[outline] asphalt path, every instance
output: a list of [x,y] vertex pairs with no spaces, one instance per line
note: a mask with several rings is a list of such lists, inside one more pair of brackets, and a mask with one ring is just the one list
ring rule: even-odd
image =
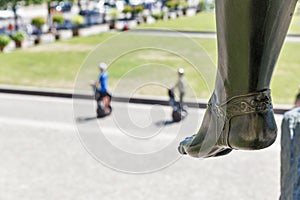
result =
[[[74,103],[71,99],[9,94],[0,94],[0,161],[0,199],[46,199],[99,199],[103,200],[120,199],[124,200],[139,199],[207,199],[211,200],[228,199],[258,199],[273,200],[279,198],[280,186],[280,136],[272,146],[264,150],[254,152],[244,151],[235,151],[227,156],[202,160],[177,156],[175,146],[172,152],[163,152],[168,146],[172,148],[172,142],[192,134],[199,126],[204,110],[190,108],[188,117],[181,123],[170,123],[170,108],[165,106],[118,103],[113,101],[113,114],[106,118],[96,120],[92,100],[79,100]],[[161,160],[151,160],[155,165],[141,165],[138,160],[134,160],[128,165],[126,157],[119,157],[100,145],[102,141],[95,141],[91,146],[96,145],[99,149],[88,149],[82,138],[96,130],[108,140],[115,147],[125,152],[143,155],[161,153],[165,159]],[[135,174],[123,172],[134,171],[136,165],[142,168],[136,168],[140,172],[158,168],[150,173]],[[281,115],[276,115],[277,123],[280,128]],[[102,157],[97,154],[97,150],[102,150]],[[113,159],[117,163],[108,163]],[[174,161],[166,164],[165,160]],[[146,164],[150,160],[145,159]],[[132,167],[127,171],[128,166]]]
[[[163,28],[152,29],[154,28],[145,29],[141,28],[143,29],[137,29],[131,30],[132,33],[141,34],[146,34],[158,36],[180,37],[200,38],[212,39],[216,39],[217,38],[217,34],[215,32],[211,32],[191,31],[187,31],[175,30]],[[300,42],[300,36],[298,35],[287,35],[285,41],[288,42]]]

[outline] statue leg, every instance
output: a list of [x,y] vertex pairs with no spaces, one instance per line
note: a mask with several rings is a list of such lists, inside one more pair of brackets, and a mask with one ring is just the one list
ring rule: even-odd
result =
[[209,157],[223,155],[228,153],[233,149],[238,149],[253,150],[265,148],[269,146],[275,141],[277,133],[277,129],[273,113],[269,87],[273,71],[275,65],[287,32],[296,4],[297,0],[216,0],[216,12],[218,44],[218,72],[215,86],[215,90],[210,100],[200,129],[196,135],[186,138],[179,146],[179,152],[183,154],[188,154],[194,157]]

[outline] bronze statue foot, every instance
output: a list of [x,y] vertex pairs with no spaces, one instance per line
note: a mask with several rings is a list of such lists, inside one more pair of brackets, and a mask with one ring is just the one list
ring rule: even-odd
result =
[[265,148],[271,145],[275,141],[277,134],[277,129],[274,117],[270,94],[270,89],[257,92],[233,97],[218,105],[214,93],[210,100],[199,132],[195,135],[186,139],[180,143],[178,149],[181,154],[188,154],[194,157],[214,157],[229,154],[232,149],[247,150],[256,150]]

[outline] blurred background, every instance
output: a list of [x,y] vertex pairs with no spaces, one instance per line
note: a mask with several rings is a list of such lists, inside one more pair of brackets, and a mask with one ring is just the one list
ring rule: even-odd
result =
[[[144,30],[148,28],[182,31],[200,45],[211,59],[215,66],[217,54],[215,33],[216,29],[213,1],[194,0],[142,1],[87,1],[50,1],[37,0],[33,1],[0,1],[0,46],[2,53],[0,54],[1,64],[0,84],[72,89],[76,75],[85,57],[102,42],[115,36],[119,31],[134,30]],[[299,6],[297,6],[289,31],[289,35],[281,53],[272,83],[274,102],[278,104],[294,104],[294,95],[298,91],[299,59],[298,53],[299,43],[300,23]],[[110,72],[111,87],[114,88],[115,83],[125,71],[129,70],[139,63],[153,62],[161,52],[149,51],[146,56],[141,52],[134,54],[113,64]],[[201,98],[209,99],[210,93],[192,73],[186,73],[187,79],[194,88]],[[173,59],[169,56],[160,56],[160,63],[169,65],[175,68],[181,67],[189,68],[187,63]],[[155,41],[159,41],[161,35],[157,35]],[[157,96],[166,94],[153,94]],[[168,36],[167,32],[162,36]],[[150,35],[145,33],[145,37]]]
[[[224,157],[201,160],[180,156],[177,152],[177,145],[180,140],[197,132],[205,111],[203,108],[210,96],[214,81],[217,63],[217,48],[215,14],[215,2],[211,0],[82,0],[75,1],[19,0],[8,1],[0,0],[0,161],[0,199],[154,199],[278,199],[280,195],[280,131],[274,146],[257,152],[236,151]],[[294,107],[295,100],[298,90],[300,71],[300,8],[298,4],[275,70],[271,85],[273,101],[276,109],[276,120],[279,130],[283,117],[283,112]],[[97,119],[94,99],[88,97],[93,93],[88,83],[91,79],[96,80],[99,74],[98,63],[104,61],[108,63],[109,89],[115,97],[120,97],[124,101],[112,101],[113,114],[103,119]],[[189,106],[187,118],[177,124],[171,121],[172,108],[168,105],[167,88],[176,82],[178,68],[183,68],[185,73],[184,77],[188,84],[185,101],[195,106]],[[122,154],[114,153],[106,146],[111,143],[113,150],[119,149],[137,156],[130,160]],[[148,104],[130,103],[125,99],[133,96],[144,100]],[[138,159],[141,152],[160,156],[143,160]],[[74,93],[79,96],[88,94],[86,98],[71,100]],[[102,134],[106,136],[99,140],[92,140]],[[126,54],[122,54],[122,49],[130,49]],[[89,140],[87,145],[84,139],[85,135]],[[143,174],[132,174],[135,170]],[[202,109],[195,103],[201,103]],[[164,152],[168,146],[170,151]]]

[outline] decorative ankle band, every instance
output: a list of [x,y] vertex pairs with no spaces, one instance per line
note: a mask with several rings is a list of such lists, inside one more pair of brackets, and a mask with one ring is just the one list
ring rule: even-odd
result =
[[251,93],[245,95],[241,95],[233,97],[228,100],[220,105],[219,106],[213,103],[211,99],[208,105],[209,109],[220,119],[224,120],[225,121],[233,117],[234,116],[243,115],[251,113],[259,113],[268,111],[272,109],[273,108],[270,93],[270,88],[259,92]]

